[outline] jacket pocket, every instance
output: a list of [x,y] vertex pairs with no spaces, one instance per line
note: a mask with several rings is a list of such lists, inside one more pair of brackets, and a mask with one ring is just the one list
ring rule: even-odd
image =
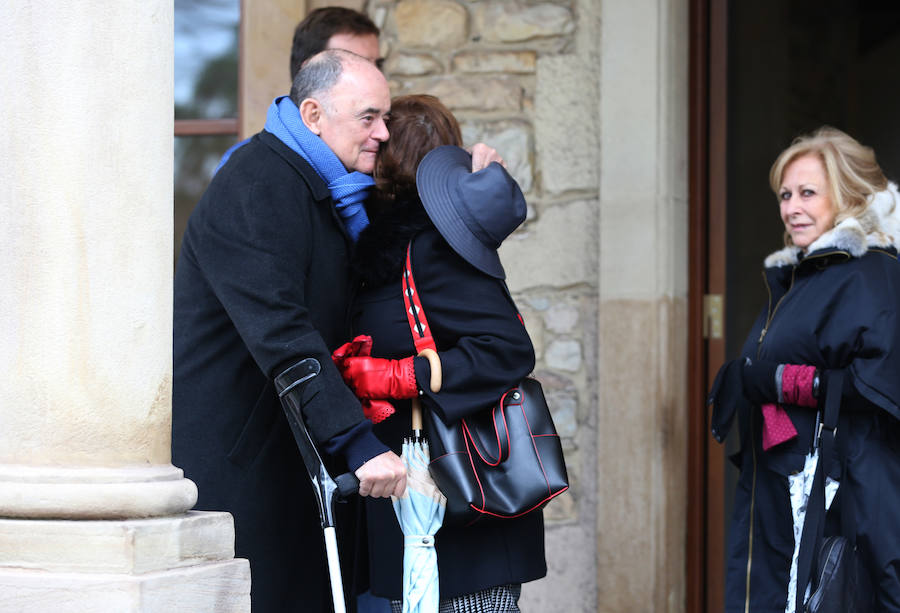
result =
[[228,460],[241,468],[245,468],[251,464],[263,447],[273,427],[277,413],[280,409],[272,381],[268,381],[257,399],[240,433],[227,455]]

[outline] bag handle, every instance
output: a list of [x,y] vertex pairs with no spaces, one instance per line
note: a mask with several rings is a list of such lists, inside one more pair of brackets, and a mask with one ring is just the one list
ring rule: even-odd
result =
[[504,393],[499,403],[492,409],[491,414],[497,452],[493,454],[487,451],[489,441],[485,441],[480,449],[478,445],[479,441],[473,434],[466,420],[462,420],[463,432],[482,461],[489,466],[497,466],[508,459],[510,454],[510,435],[506,418],[506,407],[510,405],[522,405],[522,391],[518,388],[514,388]]

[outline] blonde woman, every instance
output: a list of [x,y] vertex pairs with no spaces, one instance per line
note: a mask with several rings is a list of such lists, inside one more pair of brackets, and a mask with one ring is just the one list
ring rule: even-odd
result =
[[871,611],[900,611],[900,316],[900,264],[896,255],[900,244],[900,196],[877,164],[874,152],[839,130],[826,127],[795,140],[774,162],[769,176],[785,231],[785,247],[765,258],[764,277],[769,296],[738,357],[722,366],[711,394],[714,411],[713,434],[722,441],[736,415],[740,424],[740,471],[728,544],[725,612],[794,612],[797,590],[805,591],[806,583],[797,577],[797,544],[791,506],[791,476],[801,474],[817,427],[817,416],[824,403],[828,380],[840,381],[840,418],[836,438],[837,460],[825,469],[841,485],[826,517],[825,535],[842,533],[857,545],[864,568],[862,589],[872,596]]

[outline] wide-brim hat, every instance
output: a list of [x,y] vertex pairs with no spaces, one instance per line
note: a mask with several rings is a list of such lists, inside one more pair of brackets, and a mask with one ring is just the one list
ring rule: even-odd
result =
[[525,220],[527,207],[524,197],[517,183],[499,163],[492,163],[477,172],[471,172],[472,156],[462,148],[447,145],[439,147],[428,153],[419,164],[416,175],[417,190],[427,213],[441,235],[458,254],[477,269],[498,279],[504,279],[505,275],[497,250],[503,240]]

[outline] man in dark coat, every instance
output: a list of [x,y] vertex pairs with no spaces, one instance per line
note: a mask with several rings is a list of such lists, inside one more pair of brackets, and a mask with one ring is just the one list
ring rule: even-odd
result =
[[[362,203],[380,143],[388,138],[385,119],[391,105],[388,84],[373,63],[346,51],[330,50],[316,56],[299,72],[290,96],[273,100],[265,129],[240,148],[214,178],[189,220],[175,277],[174,334],[173,459],[199,487],[198,509],[231,511],[235,520],[235,554],[251,560],[253,612],[330,611],[329,583],[315,503],[303,465],[274,389],[273,378],[306,357],[319,361],[321,372],[297,391],[311,435],[360,478],[360,495],[385,496],[403,493],[406,476],[398,457],[377,440],[357,401],[330,360],[332,350],[349,338],[348,307],[353,286],[348,261],[356,236],[367,223]],[[352,525],[339,525],[339,535],[348,537]],[[345,550],[342,563],[354,557]]]

